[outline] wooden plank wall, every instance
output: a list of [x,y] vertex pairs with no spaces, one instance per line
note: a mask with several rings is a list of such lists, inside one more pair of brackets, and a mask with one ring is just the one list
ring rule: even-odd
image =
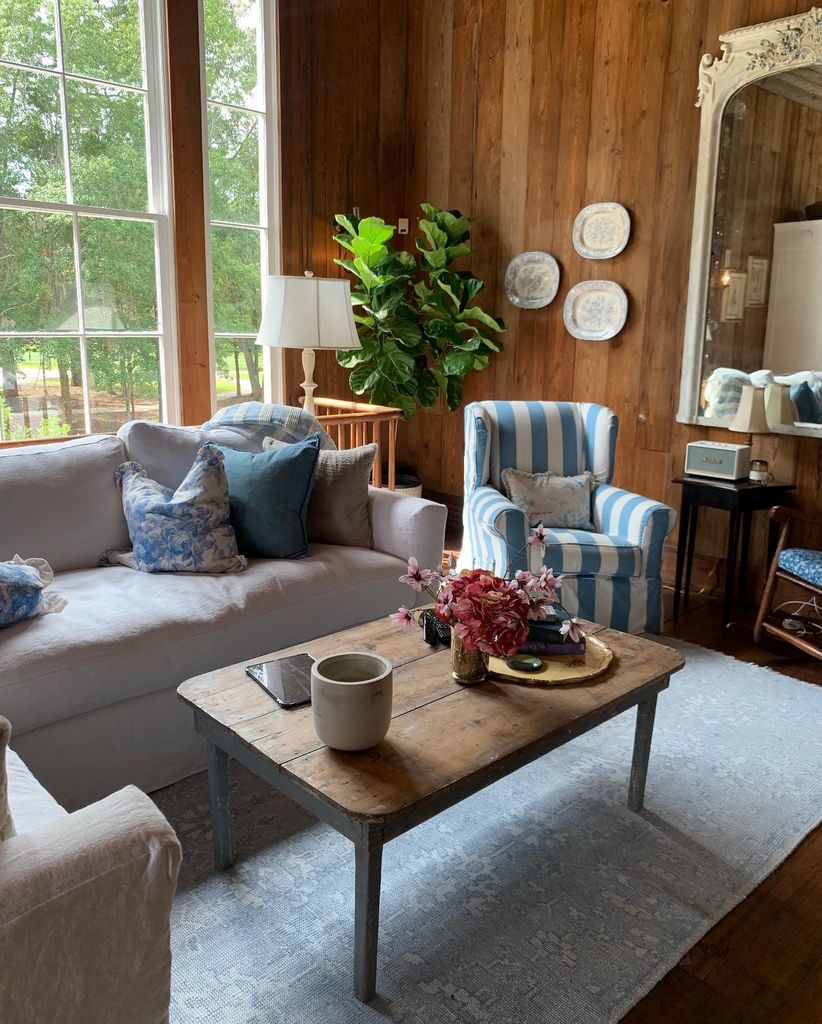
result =
[[[284,241],[286,265],[293,273],[309,260],[315,272],[333,272],[327,226],[334,212],[358,204],[364,213],[414,216],[419,201],[457,208],[474,218],[472,268],[486,280],[485,305],[507,320],[506,352],[486,371],[468,378],[465,400],[485,398],[594,400],[619,412],[618,483],[676,505],[680,496],[669,480],[682,466],[685,443],[709,432],[676,423],[699,122],[695,101],[698,61],[705,51],[717,52],[720,31],[795,13],[808,7],[806,0],[398,0],[318,0],[309,4],[281,0],[284,143]],[[429,493],[459,498],[462,473],[462,416],[437,407],[414,418],[401,429],[401,458],[415,464]],[[574,282],[597,277],[613,278],[630,294],[630,314],[624,331],[611,343],[576,342],[562,326],[562,300]],[[582,205],[599,200],[618,200],[632,212],[632,238],[626,250],[611,262],[584,261],[570,243],[573,220]],[[517,311],[506,301],[502,282],[510,257],[533,247],[554,253],[563,271],[557,300],[543,310]],[[776,437],[756,440],[754,454],[768,459],[778,477],[798,482],[801,505],[814,507],[822,493],[822,446],[812,439]],[[718,514],[700,528],[699,547],[706,554],[722,552],[726,520]],[[320,393],[345,394],[344,380],[334,368],[321,379]],[[765,530],[759,523],[755,549]],[[396,133],[404,117],[404,138]]]

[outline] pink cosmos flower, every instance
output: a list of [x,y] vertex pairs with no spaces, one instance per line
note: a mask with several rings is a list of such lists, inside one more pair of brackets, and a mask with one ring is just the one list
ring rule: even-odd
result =
[[578,643],[585,637],[585,631],[583,625],[578,618],[574,617],[563,622],[560,628],[560,633],[573,643]]
[[528,539],[528,544],[538,544],[541,551],[541,557],[544,558],[546,550],[546,541],[544,528],[541,523],[538,524],[533,533]]
[[400,606],[398,611],[389,615],[390,620],[398,627],[408,633],[414,629],[414,620],[412,612],[405,606]]
[[423,590],[433,583],[438,582],[440,578],[439,574],[431,570],[420,568],[418,561],[413,556],[408,559],[408,572],[399,577],[399,581],[408,585],[418,592]]

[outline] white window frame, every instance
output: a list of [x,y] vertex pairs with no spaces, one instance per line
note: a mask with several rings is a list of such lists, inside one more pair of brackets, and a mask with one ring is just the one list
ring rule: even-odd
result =
[[[206,253],[208,300],[209,365],[212,412],[217,409],[216,376],[216,339],[211,244],[211,227],[226,227],[238,230],[251,230],[260,232],[260,255],[261,289],[268,274],[281,274],[281,160],[279,120],[278,0],[259,0],[260,18],[258,32],[257,77],[262,84],[264,111],[208,99],[207,95],[205,53],[205,36],[203,0],[199,1],[200,31],[201,93],[203,136],[204,199],[206,231]],[[227,109],[252,114],[259,119],[260,130],[258,139],[259,157],[260,224],[254,225],[211,219],[208,112],[209,102]],[[261,360],[263,371],[264,401],[284,403],[284,360],[282,349],[262,347]],[[256,338],[256,332],[220,332],[220,336]]]
[[[165,49],[166,30],[163,0],[139,0],[144,78],[141,86],[125,85],[65,71],[59,0],[54,0],[56,48],[55,67],[39,67],[16,61],[0,60],[0,67],[19,68],[58,79],[63,136],[62,155],[66,177],[66,203],[59,203],[0,196],[0,209],[66,214],[71,217],[74,266],[77,296],[78,329],[74,331],[0,331],[0,338],[37,338],[78,337],[83,381],[84,426],[86,435],[92,432],[86,340],[92,338],[156,338],[158,342],[162,421],[170,423],[180,423],[180,385],[175,307],[173,230],[171,222],[171,175],[167,97],[168,83]],[[114,88],[145,96],[148,211],[129,211],[74,203],[69,140],[70,121],[66,98],[67,81]],[[83,284],[80,265],[79,220],[82,216],[134,221],[154,224],[157,310],[158,321],[157,330],[145,331],[87,330],[84,319]]]

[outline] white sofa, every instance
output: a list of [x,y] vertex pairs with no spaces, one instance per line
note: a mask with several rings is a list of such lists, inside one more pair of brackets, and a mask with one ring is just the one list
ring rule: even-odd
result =
[[[440,564],[447,509],[435,503],[371,488],[369,505],[374,537],[374,550],[311,544],[308,558],[297,560],[253,560],[245,573],[225,576],[146,574],[123,567],[99,567],[104,550],[128,548],[129,539],[113,471],[127,458],[141,462],[150,476],[171,487],[180,483],[205,435],[203,431],[134,421],[114,436],[94,436],[57,444],[0,451],[0,559],[45,557],[56,573],[51,589],[69,599],[65,610],[0,630],[0,712],[14,723],[16,749],[51,793],[69,809],[84,805],[130,783],[150,792],[203,768],[205,751],[187,710],[177,701],[176,688],[186,678],[232,663],[259,658],[275,650],[384,615],[414,595],[397,580],[412,553],[425,565]],[[223,432],[215,439],[248,448],[236,432]]]
[[[131,786],[73,814],[67,814],[33,776],[13,750],[7,750],[8,800],[17,834],[0,842],[0,1019],[9,1024],[116,1022],[120,1024],[161,1024],[168,1019],[171,956],[169,917],[181,856],[180,846],[172,829],[150,799]],[[9,725],[0,717],[0,760]]]

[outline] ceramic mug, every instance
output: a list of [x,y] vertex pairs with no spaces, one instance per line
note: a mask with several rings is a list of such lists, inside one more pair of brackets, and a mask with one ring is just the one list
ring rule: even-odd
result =
[[765,460],[755,459],[750,462],[749,478],[752,482],[761,483],[767,483],[772,481],[773,477],[768,470],[768,462]]
[[314,724],[318,737],[330,748],[346,751],[361,751],[381,743],[387,733],[391,722],[393,690],[393,668],[391,662],[378,655],[362,652],[343,652],[315,660],[311,670],[311,695]]

